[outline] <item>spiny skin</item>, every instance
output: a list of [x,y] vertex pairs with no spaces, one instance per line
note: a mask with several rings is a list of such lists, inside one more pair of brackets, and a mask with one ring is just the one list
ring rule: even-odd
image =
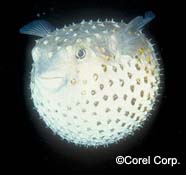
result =
[[[32,98],[38,112],[48,127],[56,134],[70,142],[81,145],[88,146],[97,146],[106,145],[117,142],[121,139],[126,137],[141,127],[154,107],[158,93],[160,81],[160,76],[159,65],[152,45],[140,30],[127,29],[128,25],[122,22],[118,23],[111,21],[99,22],[90,21],[88,22],[83,21],[82,23],[74,24],[56,31],[52,33],[48,36],[37,41],[36,45],[33,49],[32,54],[34,61],[31,76],[31,86]],[[82,59],[77,58],[77,53],[83,54],[80,50],[86,53]]]

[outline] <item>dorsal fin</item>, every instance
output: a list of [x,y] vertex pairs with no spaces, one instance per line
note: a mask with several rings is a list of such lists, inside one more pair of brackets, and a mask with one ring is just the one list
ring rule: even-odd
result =
[[37,36],[42,37],[44,37],[50,33],[55,30],[55,27],[46,21],[44,20],[36,20],[22,27],[19,31],[20,33],[25,34]]
[[130,21],[127,26],[125,30],[125,31],[132,30],[130,31],[135,31],[136,29],[136,31],[141,29],[148,23],[153,19],[155,18],[155,14],[151,11],[147,11],[149,12],[146,12],[144,17],[140,16],[137,17]]

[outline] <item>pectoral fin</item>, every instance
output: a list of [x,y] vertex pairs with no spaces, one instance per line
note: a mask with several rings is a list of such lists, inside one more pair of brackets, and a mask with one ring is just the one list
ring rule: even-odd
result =
[[56,29],[55,28],[55,27],[51,25],[51,24],[44,20],[36,20],[22,27],[19,31],[20,33],[25,34],[37,36],[42,37],[44,37],[49,34]]
[[151,11],[147,12],[146,12],[144,17],[140,16],[137,17],[130,21],[127,26],[125,30],[126,31],[135,31],[135,30],[137,31],[141,29],[148,23],[153,19],[155,18],[155,14]]

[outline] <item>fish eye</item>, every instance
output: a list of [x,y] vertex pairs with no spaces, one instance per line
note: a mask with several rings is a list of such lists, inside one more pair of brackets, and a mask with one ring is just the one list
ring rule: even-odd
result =
[[76,55],[75,55],[77,59],[83,59],[86,55],[86,50],[85,49],[81,49],[77,51]]

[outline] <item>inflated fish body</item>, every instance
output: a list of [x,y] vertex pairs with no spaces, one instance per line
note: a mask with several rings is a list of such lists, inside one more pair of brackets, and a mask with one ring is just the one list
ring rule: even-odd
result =
[[19,32],[43,37],[37,41],[32,51],[33,61],[30,86],[33,101],[36,108],[46,125],[56,134],[70,142],[77,144],[88,146],[94,146],[107,145],[118,141],[132,134],[144,124],[154,107],[158,94],[160,82],[160,73],[159,64],[153,46],[142,32],[143,26],[154,18],[153,12],[147,12],[144,17],[140,16],[137,17],[127,24],[123,22],[105,21],[83,21],[78,24],[73,24],[61,29],[56,30],[48,23],[41,20],[35,21],[22,28]]

